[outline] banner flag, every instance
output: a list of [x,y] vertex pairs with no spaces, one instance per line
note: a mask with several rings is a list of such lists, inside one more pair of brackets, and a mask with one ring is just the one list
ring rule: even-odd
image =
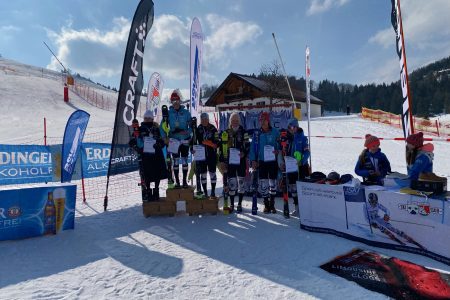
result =
[[163,82],[160,74],[156,72],[154,72],[151,76],[151,77],[148,84],[147,95],[146,110],[152,110],[154,114],[156,122],[157,120],[158,122],[158,110],[161,100],[161,96],[163,89]]
[[[310,152],[311,154],[311,140],[310,135],[311,137],[310,128],[310,112],[311,108],[310,101],[310,50],[308,46],[307,45],[305,53],[305,57],[306,63],[305,61],[306,68],[305,72],[306,74],[306,91],[307,111],[308,131],[308,139]],[[311,169],[312,167],[312,159],[310,154],[309,163]]]
[[199,105],[201,96],[200,93],[200,78],[202,62],[203,40],[203,35],[201,26],[200,22],[198,18],[194,18],[192,22],[191,28],[190,39],[190,100],[190,111],[192,117],[198,117]]
[[396,51],[399,59],[400,69],[400,82],[402,90],[402,95],[403,99],[402,106],[402,125],[404,136],[405,138],[414,132],[412,112],[412,102],[410,94],[408,75],[407,69],[405,48],[403,31],[400,7],[400,0],[391,0],[392,7],[391,16],[391,22],[395,32],[396,36]]
[[108,181],[109,176],[134,171],[138,169],[138,164],[135,153],[128,145],[132,131],[132,121],[136,118],[136,114],[139,104],[142,92],[143,84],[143,76],[142,72],[144,51],[147,34],[153,24],[154,12],[154,5],[152,0],[141,0],[138,5],[131,26],[125,53],[116,111],[111,149],[111,153],[108,172]]
[[90,115],[86,112],[82,110],[77,110],[70,116],[66,125],[63,141],[62,147],[61,168],[61,182],[70,182],[72,177],[73,172],[78,156],[84,135],[89,119]]

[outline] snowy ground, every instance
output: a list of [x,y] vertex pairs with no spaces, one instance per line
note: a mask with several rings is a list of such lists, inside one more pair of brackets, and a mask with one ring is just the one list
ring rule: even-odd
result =
[[[369,249],[449,272],[450,267],[425,257],[396,251],[375,248],[333,236],[300,230],[298,218],[285,220],[281,214],[252,216],[249,212],[251,204],[248,198],[244,203],[244,213],[239,215],[187,216],[144,218],[138,194],[111,201],[108,212],[103,212],[103,201],[95,200],[77,204],[75,230],[56,235],[17,241],[0,242],[0,299],[71,299],[78,298],[101,299],[162,299],[315,299],[387,299],[384,295],[369,291],[353,283],[320,270],[319,265],[356,247]],[[114,113],[98,109],[73,96],[70,104],[62,103],[62,82],[49,78],[25,75],[27,68],[0,59],[0,143],[22,143],[42,138],[42,117],[46,117],[49,124],[49,136],[61,137],[68,117],[77,107],[86,110],[92,114],[87,134],[112,128]],[[342,173],[353,173],[354,164],[363,146],[363,140],[312,138],[312,168],[327,173],[332,170]],[[311,121],[312,135],[359,136],[369,133],[382,137],[401,137],[401,130],[364,120],[352,115],[319,118]],[[394,170],[405,173],[404,142],[382,141],[381,147],[391,161]],[[435,172],[450,177],[450,143],[436,142]],[[17,71],[2,71],[5,65]],[[281,199],[277,199],[277,209],[281,209]],[[306,123],[302,121],[301,126],[306,129]]]

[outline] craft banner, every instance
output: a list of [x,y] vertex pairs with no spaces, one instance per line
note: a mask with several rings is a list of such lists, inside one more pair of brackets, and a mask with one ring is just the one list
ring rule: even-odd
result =
[[149,0],[141,0],[139,3],[132,21],[125,53],[118,97],[111,148],[110,167],[109,166],[108,176],[135,171],[138,169],[138,163],[133,151],[128,145],[132,131],[132,121],[135,119],[142,92],[143,84],[143,76],[142,72],[145,43],[148,31],[152,27],[154,15],[154,8],[153,1]]

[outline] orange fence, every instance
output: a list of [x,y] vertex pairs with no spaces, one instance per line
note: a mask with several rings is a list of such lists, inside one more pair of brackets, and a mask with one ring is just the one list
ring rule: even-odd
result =
[[[439,136],[450,136],[450,122],[441,121],[435,120],[429,120],[417,117],[413,117],[414,127],[414,131],[419,131]],[[380,110],[374,110],[363,107],[362,109],[361,116],[362,118],[396,127],[401,128],[401,116]]]

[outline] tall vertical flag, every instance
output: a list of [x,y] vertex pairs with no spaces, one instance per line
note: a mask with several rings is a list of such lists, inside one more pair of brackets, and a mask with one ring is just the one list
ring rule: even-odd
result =
[[190,36],[190,108],[191,116],[198,118],[199,104],[201,95],[200,94],[200,78],[202,62],[203,40],[203,35],[201,25],[199,20],[195,17],[192,22]]
[[140,0],[132,21],[125,53],[116,111],[112,141],[111,146],[111,152],[108,171],[104,207],[105,211],[107,207],[107,199],[110,176],[133,171],[138,169],[138,163],[135,155],[128,145],[132,132],[132,121],[136,118],[136,114],[140,101],[143,85],[143,79],[142,70],[146,36],[153,24],[154,14],[154,5],[152,0]]
[[154,72],[151,76],[151,77],[148,84],[147,99],[146,104],[146,110],[152,110],[154,114],[156,120],[158,120],[157,115],[158,117],[158,110],[161,100],[161,96],[163,89],[163,82],[160,74],[156,72]]
[[391,22],[393,27],[396,34],[396,51],[399,58],[400,70],[400,85],[401,83],[403,101],[402,106],[402,124],[404,136],[405,138],[414,132],[414,127],[412,113],[412,102],[410,94],[409,84],[406,60],[405,46],[404,41],[404,37],[401,14],[400,5],[400,0],[391,0],[392,7],[391,16]]
[[[308,131],[308,137],[310,152],[311,153],[311,144],[310,123],[310,116],[311,116],[310,112],[311,108],[310,101],[310,50],[308,46],[307,45],[305,52],[305,66],[306,86],[306,95],[307,111]],[[312,167],[312,163],[311,154],[310,156],[310,167]]]
[[61,168],[61,182],[70,182],[71,180],[74,169],[80,150],[85,131],[90,117],[89,113],[82,110],[78,110],[72,113],[67,122],[64,135],[62,147]]

